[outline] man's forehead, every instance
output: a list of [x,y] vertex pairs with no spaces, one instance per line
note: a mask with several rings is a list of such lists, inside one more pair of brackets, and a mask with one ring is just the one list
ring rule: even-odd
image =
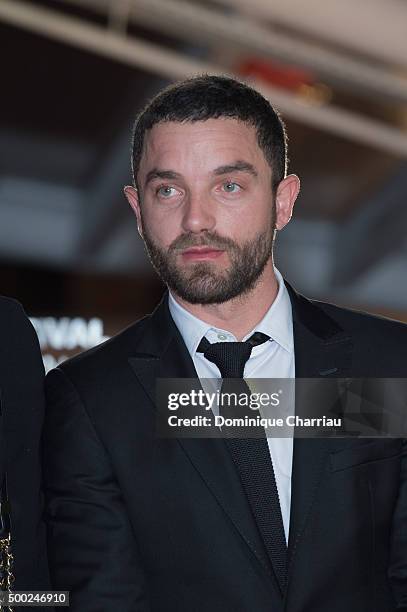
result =
[[258,146],[257,137],[254,127],[236,119],[226,118],[189,122],[177,122],[169,121],[157,123],[145,133],[142,154],[141,164],[154,158],[158,160],[175,155],[185,156],[195,153],[198,158],[214,148],[214,154],[219,155],[223,153],[233,159],[240,157],[245,151],[245,157],[250,154],[254,158],[263,155]]
[[155,141],[172,134],[180,138],[190,138],[191,134],[215,137],[232,137],[241,136],[245,138],[249,135],[256,141],[256,132],[255,127],[238,119],[221,117],[215,119],[211,118],[203,121],[185,121],[181,122],[173,121],[162,121],[155,124],[151,129],[146,131],[144,139],[144,145],[153,145]]

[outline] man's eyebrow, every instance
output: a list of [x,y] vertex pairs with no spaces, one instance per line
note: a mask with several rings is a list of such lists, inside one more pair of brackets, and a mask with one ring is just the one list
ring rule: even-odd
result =
[[154,168],[147,173],[145,181],[143,186],[147,186],[148,183],[157,178],[164,179],[173,180],[181,178],[180,174],[174,171],[170,170],[161,170],[157,168]]
[[[257,172],[255,168],[251,163],[241,160],[237,160],[236,162],[218,167],[212,173],[217,176],[225,175],[232,172],[245,172],[254,176],[257,177]],[[144,185],[145,186],[152,181],[158,178],[159,179],[175,180],[181,178],[182,175],[172,170],[163,170],[156,168],[154,168],[147,173]]]
[[244,172],[252,175],[253,176],[257,177],[257,172],[254,166],[250,162],[239,160],[231,164],[221,166],[215,169],[212,173],[218,176],[228,174],[234,172]]

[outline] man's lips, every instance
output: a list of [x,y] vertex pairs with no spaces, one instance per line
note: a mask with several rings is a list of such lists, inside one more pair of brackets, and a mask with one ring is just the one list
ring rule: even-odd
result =
[[192,247],[183,251],[182,254],[184,258],[188,260],[193,259],[213,259],[219,257],[224,251],[214,248],[205,246],[203,247]]
[[185,249],[183,253],[203,253],[216,251],[220,251],[221,250],[213,247],[206,246],[202,246],[198,247],[199,246],[195,247],[190,247],[189,249]]

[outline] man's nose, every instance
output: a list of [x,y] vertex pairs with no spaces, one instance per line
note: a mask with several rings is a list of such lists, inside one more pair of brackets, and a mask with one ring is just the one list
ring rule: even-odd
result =
[[214,204],[211,203],[210,198],[207,194],[194,192],[196,193],[190,193],[184,204],[182,227],[185,232],[200,232],[204,230],[213,230],[216,224],[215,211]]

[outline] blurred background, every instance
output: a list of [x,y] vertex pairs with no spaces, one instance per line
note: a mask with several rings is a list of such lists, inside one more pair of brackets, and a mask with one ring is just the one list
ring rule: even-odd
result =
[[299,290],[309,296],[407,321],[407,1],[399,0],[199,0],[0,0],[0,38],[2,51],[0,133],[0,293],[18,298],[34,321],[48,368],[67,356],[100,342],[153,309],[164,289],[152,268],[137,233],[136,222],[122,193],[123,185],[130,182],[130,142],[133,119],[149,98],[170,82],[202,72],[236,74],[253,84],[282,112],[289,133],[289,171],[299,174],[303,185],[292,222],[277,236],[276,263],[282,273]]

